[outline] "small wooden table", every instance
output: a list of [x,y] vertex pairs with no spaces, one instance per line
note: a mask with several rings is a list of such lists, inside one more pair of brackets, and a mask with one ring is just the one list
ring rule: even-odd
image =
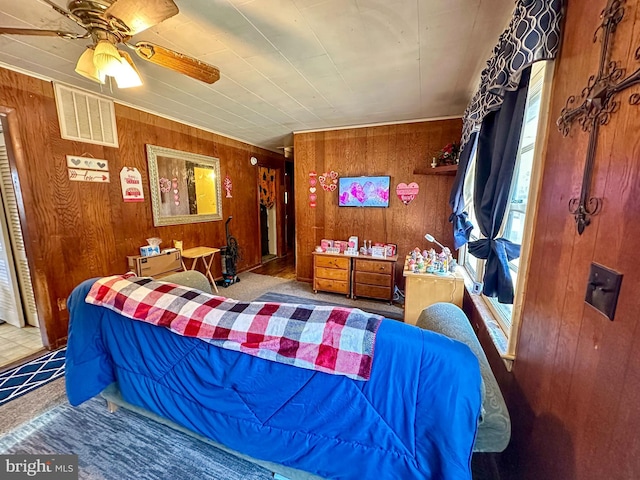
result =
[[[216,253],[221,251],[218,248],[206,247],[201,246],[192,248],[182,251],[182,266],[185,271],[187,270],[183,259],[187,258],[192,259],[191,270],[195,270],[195,267],[199,258],[202,258],[202,261],[205,266],[205,276],[209,279],[217,294],[218,292],[217,286],[210,270]],[[206,257],[210,257],[208,264],[207,262]]]
[[415,273],[405,268],[403,275],[405,278],[405,305],[404,322],[410,324],[415,325],[422,310],[428,306],[438,302],[446,302],[455,304],[462,308],[463,297],[465,289],[464,282],[464,278],[460,272],[460,267],[456,267],[455,272],[442,274],[420,273]]

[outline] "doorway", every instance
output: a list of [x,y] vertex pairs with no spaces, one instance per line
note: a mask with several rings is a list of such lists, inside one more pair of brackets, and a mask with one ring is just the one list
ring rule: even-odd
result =
[[295,265],[295,206],[294,177],[294,162],[287,160],[285,163],[285,228],[286,250],[286,255],[294,257],[293,261]]
[[31,355],[43,348],[35,307],[35,301],[19,218],[16,196],[12,180],[10,158],[12,154],[9,141],[6,141],[8,123],[5,115],[0,115],[0,284],[0,369]]
[[263,264],[275,259],[278,254],[278,224],[277,220],[278,214],[278,195],[277,197],[279,170],[260,166],[258,171],[259,181],[259,193],[261,254],[261,263]]

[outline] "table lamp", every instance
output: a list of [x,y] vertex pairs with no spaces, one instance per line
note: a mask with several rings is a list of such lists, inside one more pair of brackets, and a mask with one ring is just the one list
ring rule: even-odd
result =
[[432,236],[431,234],[427,233],[424,238],[428,240],[430,242],[435,243],[440,246],[443,250],[444,252],[445,247]]

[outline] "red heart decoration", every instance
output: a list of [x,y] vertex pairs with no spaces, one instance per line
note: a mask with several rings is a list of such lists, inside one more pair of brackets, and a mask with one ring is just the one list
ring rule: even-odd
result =
[[397,184],[396,193],[399,199],[406,205],[412,202],[419,193],[419,186],[416,182],[412,182],[408,185],[404,183]]
[[319,181],[324,191],[329,191],[333,192],[337,189],[338,177],[338,173],[332,170],[330,172],[326,172],[319,176]]

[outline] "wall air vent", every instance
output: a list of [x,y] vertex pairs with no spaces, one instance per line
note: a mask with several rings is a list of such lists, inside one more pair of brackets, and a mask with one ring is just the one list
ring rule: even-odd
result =
[[80,90],[56,83],[54,87],[61,133],[61,137],[65,139],[114,147],[118,147],[118,142],[115,118],[114,102],[109,99]]

